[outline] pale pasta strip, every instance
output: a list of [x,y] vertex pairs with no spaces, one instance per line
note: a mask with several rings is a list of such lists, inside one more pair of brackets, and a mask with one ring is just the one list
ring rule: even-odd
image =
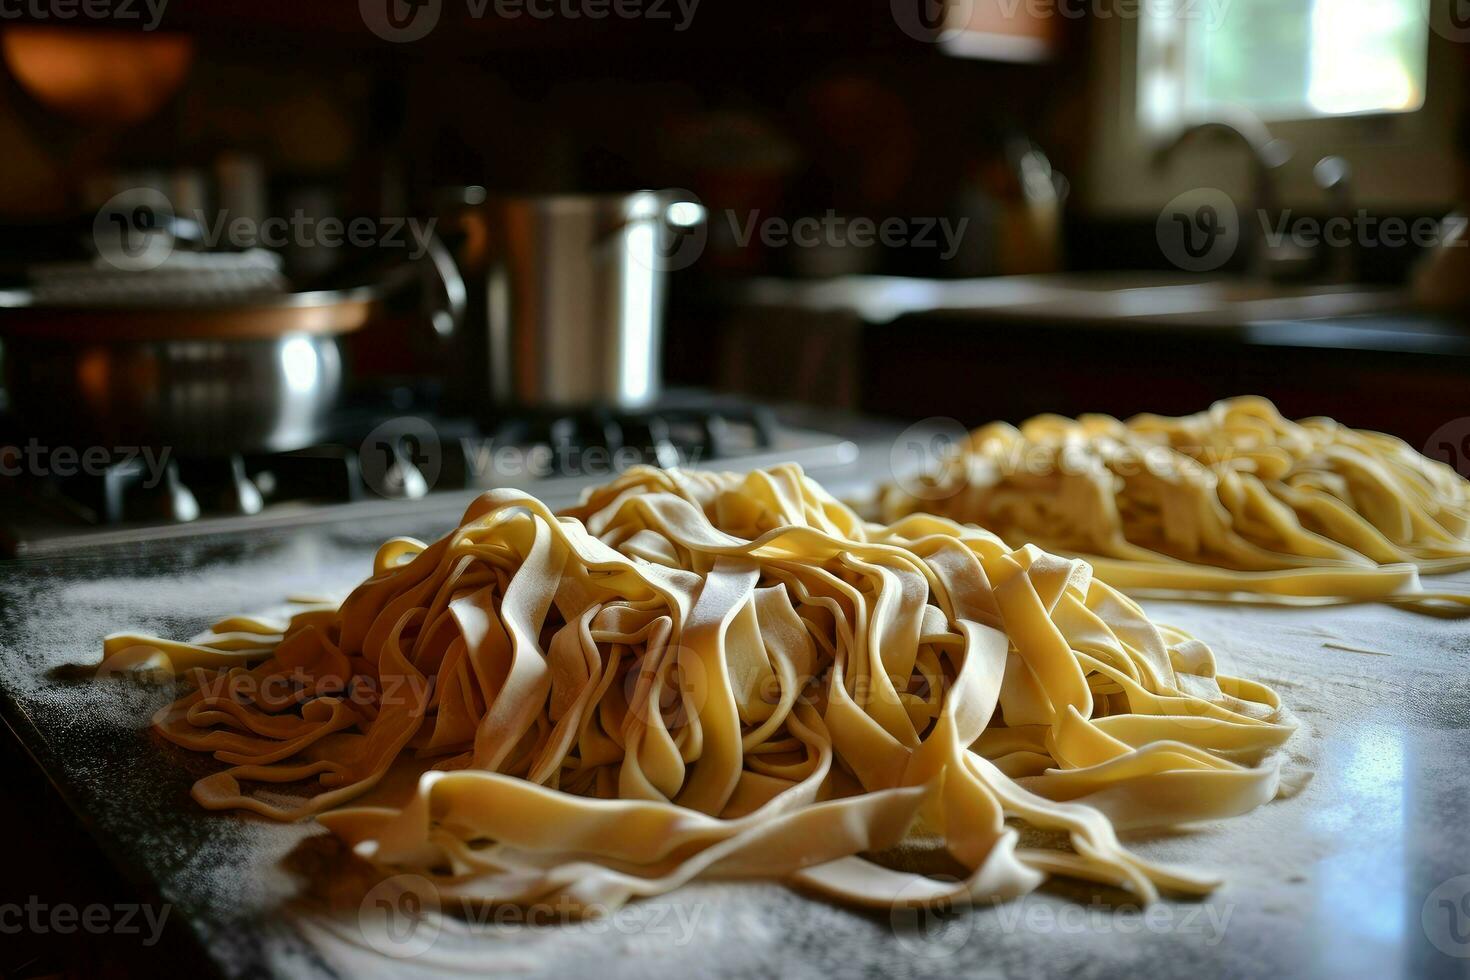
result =
[[[1015,897],[1056,873],[1122,886],[1148,901],[1161,889],[1195,893],[1213,888],[1213,877],[1156,866],[1121,846],[1114,831],[1236,816],[1274,797],[1280,781],[1275,752],[1293,731],[1272,691],[1217,672],[1208,647],[1178,631],[1154,626],[1134,602],[1096,580],[1088,566],[937,517],[913,514],[888,527],[866,524],[791,465],[741,476],[635,469],[559,516],[524,492],[491,491],[472,504],[458,528],[430,546],[397,538],[379,552],[372,575],[335,610],[309,610],[279,629],[237,618],[187,645],[130,636],[108,640],[107,658],[153,643],[194,680],[195,689],[154,719],[161,735],[229,765],[194,786],[200,804],[292,820],[313,815],[372,863],[431,876],[442,893],[490,903],[563,903],[602,910],[706,876],[776,878],[848,902],[883,906]],[[969,872],[960,881],[938,881],[886,868],[871,857],[917,839],[938,840]],[[404,806],[350,806],[395,764],[426,769]],[[1016,821],[1060,834],[1070,849],[1019,848]]]

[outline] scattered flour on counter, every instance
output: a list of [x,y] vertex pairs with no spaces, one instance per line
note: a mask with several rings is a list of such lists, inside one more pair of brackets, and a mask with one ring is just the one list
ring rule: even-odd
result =
[[[1124,970],[1150,975],[1245,976],[1322,970],[1318,960],[1291,961],[1306,935],[1370,928],[1350,899],[1365,889],[1391,895],[1410,864],[1470,872],[1453,836],[1410,830],[1460,821],[1470,805],[1464,772],[1464,732],[1470,699],[1470,632],[1461,621],[1446,621],[1385,606],[1274,608],[1145,601],[1150,617],[1190,631],[1215,649],[1222,672],[1261,681],[1277,689],[1300,728],[1285,748],[1285,771],[1312,775],[1296,793],[1240,818],[1162,833],[1125,835],[1126,843],[1153,861],[1222,874],[1225,886],[1201,903],[1164,901],[1169,929],[1155,929],[1117,893],[1101,905],[1085,886],[1050,886],[1008,908],[982,908],[923,923],[916,933],[888,914],[850,911],[767,882],[696,883],[659,900],[630,906],[619,931],[586,923],[552,927],[448,928],[430,956],[399,963],[369,949],[353,908],[325,917],[286,911],[302,892],[336,874],[337,865],[309,863],[322,829],[189,809],[188,786],[214,764],[160,743],[145,731],[152,712],[173,698],[173,686],[125,676],[91,680],[103,635],[124,629],[181,637],[231,613],[276,607],[291,593],[340,593],[360,581],[370,568],[371,549],[328,547],[317,540],[264,559],[141,579],[116,574],[33,589],[3,587],[8,605],[25,604],[24,632],[0,636],[0,668],[9,696],[28,713],[41,716],[58,758],[75,738],[77,759],[95,758],[98,743],[111,746],[94,771],[77,769],[69,780],[91,788],[83,804],[110,807],[104,829],[147,858],[166,895],[201,921],[201,933],[223,950],[239,944],[238,960],[293,974],[318,974],[323,960],[343,976],[463,975],[465,971],[551,978],[583,973],[605,980],[646,980],[657,975],[814,978],[860,972],[875,979],[939,974],[997,979],[1045,975],[1111,977]],[[1427,812],[1405,812],[1410,785],[1445,786],[1416,805]],[[1082,927],[1067,925],[1080,905]],[[1407,891],[1401,905],[1418,909]]]

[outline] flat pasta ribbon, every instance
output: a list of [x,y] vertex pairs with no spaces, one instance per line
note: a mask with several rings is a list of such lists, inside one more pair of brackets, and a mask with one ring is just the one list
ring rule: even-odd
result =
[[[889,526],[869,525],[790,464],[741,476],[635,468],[560,515],[521,491],[484,493],[453,532],[431,545],[398,538],[382,546],[370,576],[337,608],[309,607],[285,624],[235,617],[188,644],[123,634],[107,638],[104,659],[171,664],[192,679],[193,690],[154,718],[164,738],[229,766],[194,785],[199,804],[291,820],[313,815],[375,865],[428,875],[442,894],[475,901],[605,909],[706,876],[776,878],[850,903],[885,906],[1017,897],[1057,874],[1120,886],[1149,901],[1160,891],[1207,892],[1215,879],[1158,866],[1124,849],[1115,831],[1237,816],[1275,797],[1280,783],[1276,751],[1294,730],[1274,692],[1256,683],[1219,674],[1208,646],[1149,620],[1134,602],[1095,579],[1088,566],[937,517],[913,514]],[[966,873],[951,881],[900,872],[871,858],[917,841],[939,841]],[[420,774],[407,803],[344,805],[373,788],[396,765]],[[1020,825],[1053,832],[1058,846],[1021,846]]]
[[975,431],[928,472],[883,488],[878,506],[883,520],[890,522],[910,513],[929,512],[989,529],[1010,543],[1027,543],[1086,559],[1100,578],[1136,597],[1249,598],[1279,604],[1381,601],[1470,613],[1470,593],[1424,589],[1419,575],[1470,569],[1470,484],[1446,464],[1426,458],[1394,436],[1348,428],[1326,417],[1289,422],[1265,398],[1241,397],[1218,402],[1206,412],[1178,418],[1142,414],[1125,422],[1103,415],[1037,416],[1018,428],[996,422]]

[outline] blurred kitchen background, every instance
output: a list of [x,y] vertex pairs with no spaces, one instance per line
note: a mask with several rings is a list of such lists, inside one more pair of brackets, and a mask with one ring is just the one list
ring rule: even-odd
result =
[[[469,433],[524,445],[625,447],[656,462],[772,454],[821,466],[843,456],[846,425],[861,417],[1019,420],[1037,412],[1192,412],[1228,394],[1264,393],[1290,415],[1322,414],[1395,433],[1459,466],[1470,439],[1470,249],[1462,219],[1470,192],[1470,120],[1464,98],[1470,26],[1453,0],[919,0],[547,0],[177,1],[81,5],[35,0],[0,19],[0,340],[6,361],[6,480],[35,505],[11,545],[42,523],[102,526],[268,511],[273,499],[357,498],[359,478],[381,497],[473,486]],[[170,446],[175,456],[154,473],[148,459],[26,461],[24,448]],[[356,453],[387,430],[383,459]],[[461,447],[424,461],[423,443]]]

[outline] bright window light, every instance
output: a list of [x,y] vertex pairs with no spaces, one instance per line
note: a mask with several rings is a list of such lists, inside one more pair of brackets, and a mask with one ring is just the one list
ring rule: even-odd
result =
[[1415,111],[1424,102],[1428,33],[1427,0],[1179,0],[1173,3],[1142,4],[1145,18],[1140,31],[1138,109],[1145,128],[1165,129],[1211,117],[1224,107],[1245,107],[1266,120],[1305,119],[1352,114]]

